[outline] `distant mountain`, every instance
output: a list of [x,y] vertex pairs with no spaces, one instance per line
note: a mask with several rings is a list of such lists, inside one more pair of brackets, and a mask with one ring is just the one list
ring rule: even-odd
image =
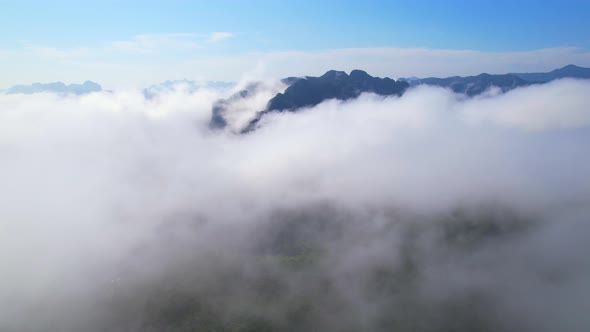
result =
[[497,75],[493,75],[484,73],[476,76],[461,77],[457,76],[445,78],[434,78],[434,77],[419,79],[414,79],[408,83],[412,85],[418,85],[422,84],[445,87],[450,89],[456,93],[461,93],[470,96],[474,96],[480,94],[493,87],[501,88],[502,93],[518,87],[529,85],[529,82],[517,76],[509,74]]
[[178,90],[182,89],[189,93],[193,93],[200,89],[206,88],[211,89],[229,89],[235,86],[235,83],[231,82],[213,81],[198,82],[198,81],[183,79],[185,80],[168,80],[158,84],[153,85],[143,90],[143,93],[146,99],[150,99],[163,92],[169,92]]
[[585,68],[572,65],[567,65],[565,67],[548,72],[532,73],[515,73],[495,75],[487,74],[482,74],[475,76],[462,77],[458,76],[443,78],[437,78],[433,77],[420,79],[415,77],[399,79],[407,82],[412,86],[424,84],[448,88],[457,93],[465,94],[469,96],[474,96],[482,93],[492,87],[498,87],[503,93],[518,87],[534,84],[546,83],[556,79],[567,78],[575,78],[590,79],[590,68]]
[[544,83],[549,82],[556,79],[565,78],[575,78],[590,79],[590,68],[586,68],[577,66],[571,64],[562,68],[554,70],[550,72],[542,73],[514,73],[512,74],[532,83]]
[[17,85],[10,88],[5,91],[6,94],[24,94],[45,93],[72,94],[79,95],[102,91],[102,87],[96,83],[91,81],[87,81],[82,84],[73,84],[67,85],[61,82],[47,83],[34,83],[31,85]]

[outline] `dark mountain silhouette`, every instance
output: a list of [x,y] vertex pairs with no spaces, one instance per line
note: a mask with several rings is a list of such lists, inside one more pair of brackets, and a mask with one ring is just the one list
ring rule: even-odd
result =
[[361,70],[353,70],[349,75],[342,71],[331,70],[319,77],[288,78],[281,81],[290,86],[283,93],[279,93],[269,101],[266,108],[257,114],[255,118],[241,132],[247,132],[253,130],[261,117],[270,112],[284,112],[282,111],[294,112],[306,107],[312,107],[330,99],[346,100],[358,97],[362,93],[369,92],[384,96],[396,95],[400,96],[409,86],[408,82],[398,81],[388,78],[382,78],[374,77]]
[[[502,74],[489,74],[485,73],[475,76],[462,77],[458,76],[443,78],[432,77],[428,78],[402,78],[398,81],[388,78],[382,78],[374,77],[361,70],[353,70],[349,75],[342,71],[331,70],[319,77],[291,77],[280,80],[288,86],[283,93],[279,93],[270,99],[265,109],[261,110],[241,132],[247,132],[253,130],[264,115],[270,112],[294,112],[307,107],[313,107],[328,99],[346,100],[358,97],[361,93],[369,92],[384,96],[397,95],[402,95],[409,86],[424,85],[431,85],[445,87],[457,93],[473,96],[479,95],[493,87],[497,87],[503,92],[528,85],[545,83],[555,79],[564,78],[590,78],[590,69],[571,65],[546,73]],[[258,85],[254,84],[226,99],[219,100],[213,107],[210,128],[223,129],[227,123],[224,115],[226,110],[231,104],[250,97],[257,92]]]
[[498,87],[503,92],[522,86],[525,86],[531,84],[529,82],[517,76],[509,74],[495,75],[484,73],[476,76],[461,77],[457,76],[445,78],[434,78],[434,77],[419,79],[415,79],[409,82],[413,85],[419,85],[423,84],[430,85],[439,86],[451,89],[453,92],[465,94],[469,96],[474,96],[480,94],[493,87]]
[[71,94],[81,95],[89,93],[102,91],[102,87],[96,83],[91,81],[87,81],[82,84],[73,84],[67,85],[61,82],[47,83],[34,83],[31,85],[16,85],[6,90],[5,94],[23,94],[46,93]]
[[590,79],[590,68],[586,68],[577,66],[571,64],[562,68],[554,70],[550,72],[542,73],[514,73],[512,74],[532,83],[544,83],[549,82],[556,79],[565,78],[577,78]]
[[556,79],[565,78],[577,78],[590,79],[590,68],[585,68],[572,65],[567,65],[565,67],[548,72],[532,73],[515,73],[494,75],[488,74],[482,74],[475,76],[462,77],[458,76],[443,78],[437,78],[433,77],[420,79],[414,77],[401,79],[413,86],[422,84],[438,86],[448,88],[455,92],[473,96],[480,94],[492,87],[499,87],[503,93],[518,87],[534,84],[546,83]]
[[[361,93],[370,92],[385,96],[394,95],[400,95],[409,87],[408,83],[387,78],[373,77],[361,70],[353,70],[349,75],[342,71],[331,70],[319,77],[288,77],[280,81],[288,86],[284,92],[278,94],[269,101],[265,109],[261,110],[244,131],[250,131],[256,122],[266,113],[273,111],[296,111],[302,108],[314,106],[326,100],[331,99],[345,100],[358,97]],[[230,106],[240,100],[251,97],[260,88],[259,84],[253,83],[228,98],[217,101],[213,106],[210,128],[219,129],[224,128],[227,124],[225,114]]]
[[326,100],[331,99],[345,100],[358,97],[361,93],[370,92],[385,96],[392,95],[401,95],[410,85],[405,82],[399,82],[389,78],[383,78],[373,77],[361,70],[354,70],[348,75],[342,71],[331,70],[319,77],[307,77],[296,80],[286,89],[284,93],[280,93],[270,100],[265,112],[272,111],[295,111],[301,108],[314,106]]

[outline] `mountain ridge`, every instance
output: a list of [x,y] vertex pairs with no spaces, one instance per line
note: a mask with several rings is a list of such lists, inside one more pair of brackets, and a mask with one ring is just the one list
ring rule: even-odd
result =
[[34,83],[30,85],[15,85],[3,92],[7,94],[24,94],[47,93],[70,94],[81,95],[90,93],[103,91],[102,87],[97,83],[88,80],[81,84],[77,84],[75,83],[67,85],[63,82],[39,83]]
[[[523,73],[493,74],[483,73],[472,76],[454,76],[443,78],[432,77],[424,78],[401,78],[396,81],[390,78],[373,77],[363,70],[355,69],[348,74],[344,71],[330,70],[318,77],[307,76],[301,77],[289,77],[280,81],[288,87],[283,92],[279,92],[269,100],[265,108],[260,110],[241,132],[245,133],[254,130],[257,124],[264,115],[271,112],[295,112],[301,109],[314,106],[328,99],[345,100],[358,97],[362,93],[367,92],[385,96],[396,95],[401,96],[410,86],[425,85],[439,86],[450,89],[454,92],[472,97],[483,93],[495,87],[503,93],[519,87],[546,83],[556,79],[565,78],[590,78],[590,69],[573,65],[568,65],[546,73]],[[210,128],[215,129],[223,129],[226,125],[225,113],[230,105],[250,96],[255,93],[256,85],[250,87],[236,93],[228,98],[217,101],[213,107]]]
[[431,77],[423,78],[400,78],[413,86],[420,85],[431,85],[449,88],[453,91],[471,96],[479,95],[492,87],[498,87],[503,92],[519,87],[535,84],[540,84],[547,83],[556,79],[569,78],[590,79],[590,68],[586,68],[570,64],[563,67],[547,72],[519,73],[495,74],[484,73],[472,76],[452,76],[444,78]]
[[431,85],[449,88],[456,93],[461,93],[470,96],[478,95],[488,90],[493,87],[498,87],[503,92],[505,92],[518,87],[529,85],[529,82],[515,75],[509,74],[491,74],[483,73],[478,75],[462,77],[460,76],[455,76],[444,78],[429,77],[429,78],[418,79],[411,82],[411,85]]
[[345,71],[330,70],[323,75],[318,77],[307,76],[295,81],[282,93],[278,94],[270,100],[265,110],[266,112],[275,111],[293,111],[305,107],[312,107],[328,99],[346,100],[357,97],[364,92],[372,92],[377,94],[386,96],[391,95],[400,95],[409,87],[408,83],[394,80],[390,78],[384,78],[374,77],[361,70],[355,69],[348,75]]
[[549,72],[527,73],[511,73],[511,75],[514,75],[524,79],[530,82],[539,83],[544,83],[549,82],[556,79],[565,78],[580,78],[585,79],[590,78],[590,68],[582,67],[570,64],[560,68],[559,68]]

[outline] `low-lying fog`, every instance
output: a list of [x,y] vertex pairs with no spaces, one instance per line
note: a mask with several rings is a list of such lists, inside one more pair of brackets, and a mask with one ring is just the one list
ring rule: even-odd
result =
[[[590,81],[564,80],[517,89],[504,94],[493,93],[470,99],[440,88],[420,87],[408,90],[402,97],[385,98],[370,94],[345,102],[332,100],[296,113],[273,113],[263,116],[259,128],[245,135],[235,134],[235,124],[226,130],[209,130],[212,104],[223,95],[214,90],[168,91],[148,100],[138,91],[101,92],[83,96],[29,95],[0,95],[0,331],[524,331],[589,331],[590,319]],[[229,118],[245,123],[244,116],[262,109],[274,90],[261,90],[262,96],[245,99]]]

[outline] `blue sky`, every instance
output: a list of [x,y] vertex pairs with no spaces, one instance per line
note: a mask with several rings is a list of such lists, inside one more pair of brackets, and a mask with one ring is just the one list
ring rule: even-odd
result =
[[[244,73],[230,73],[226,70],[247,71],[253,67],[264,67],[257,71],[277,72],[264,64],[242,60],[292,53],[305,56],[326,52],[338,59],[343,59],[333,50],[356,49],[362,54],[345,55],[356,60],[355,65],[362,64],[363,50],[392,48],[397,49],[433,49],[434,61],[444,66],[440,51],[475,51],[479,54],[495,55],[500,59],[509,54],[554,49],[553,56],[564,56],[558,49],[571,55],[571,59],[585,63],[590,44],[590,1],[485,1],[433,1],[306,1],[114,1],[106,0],[93,2],[67,1],[2,1],[0,45],[0,69],[6,73],[0,80],[0,87],[18,81],[34,79],[37,70],[38,80],[51,79],[71,80],[80,79],[84,73],[104,79],[110,67],[114,85],[117,69],[128,65],[136,68],[125,75],[139,74],[152,66],[158,74],[137,79],[165,79],[167,67],[171,79],[185,73],[188,78],[217,79],[235,79]],[[538,63],[526,62],[524,69],[544,69],[561,63],[540,59]],[[201,74],[193,69],[184,72],[179,63],[207,66]],[[220,68],[217,73],[211,70],[215,58],[219,58]],[[443,70],[432,70],[415,75],[444,74]],[[308,67],[312,71],[322,71],[330,62],[326,60],[326,66]],[[479,71],[494,71],[496,67],[488,68],[483,64]],[[40,70],[42,66],[52,66],[56,71]],[[295,68],[295,74],[305,70],[304,66]],[[409,68],[398,61],[398,69]],[[375,74],[391,74],[387,69]],[[465,73],[479,70],[469,67]],[[524,63],[519,59],[510,66]],[[453,58],[446,61],[465,60]],[[74,74],[76,66],[79,77]]]

